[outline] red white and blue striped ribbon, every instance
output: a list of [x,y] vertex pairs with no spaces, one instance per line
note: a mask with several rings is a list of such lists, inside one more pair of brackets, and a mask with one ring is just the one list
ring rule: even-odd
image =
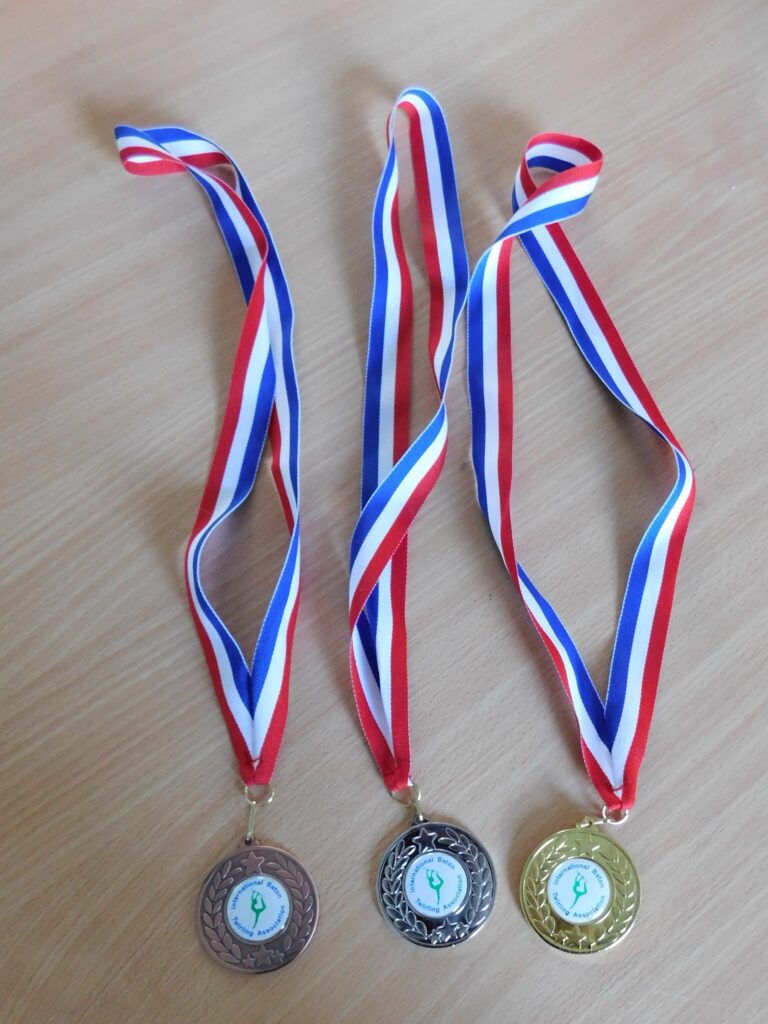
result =
[[[594,145],[580,138],[548,133],[531,138],[516,178],[512,200],[513,216],[478,263],[471,278],[468,303],[468,377],[472,424],[472,453],[478,500],[509,573],[516,582],[534,624],[550,654],[575,712],[587,771],[609,810],[629,809],[635,801],[637,777],[647,743],[681,551],[694,500],[695,490],[693,470],[640,376],[600,298],[559,224],[585,208],[602,168],[602,154]],[[513,407],[509,261],[514,238],[518,237],[563,316],[578,347],[590,367],[615,398],[665,440],[673,453],[677,474],[674,486],[642,537],[631,565],[617,630],[606,698],[603,702],[572,639],[557,614],[516,559],[511,514]],[[545,172],[543,183],[535,184],[533,174]]]
[[[410,784],[406,610],[407,535],[410,526],[441,472],[446,453],[447,423],[444,397],[451,366],[456,325],[466,298],[468,268],[452,154],[444,114],[434,98],[422,89],[407,89],[399,97],[387,123],[388,153],[375,201],[372,220],[374,275],[366,376],[363,432],[361,512],[353,534],[350,564],[350,660],[354,693],[363,730],[387,786],[394,792]],[[439,408],[419,436],[410,444],[411,361],[413,310],[411,274],[404,250],[399,218],[399,169],[403,163],[395,148],[394,128],[397,115],[405,118],[429,292],[428,349],[439,397]]]
[[[292,644],[299,599],[300,549],[299,506],[299,399],[292,350],[293,310],[285,275],[266,223],[242,173],[232,159],[208,138],[178,127],[138,128],[118,125],[114,132],[124,169],[135,175],[190,174],[207,195],[235,268],[247,307],[237,351],[221,430],[185,558],[186,583],[191,610],[244,783],[251,785],[266,784],[272,775],[285,725]],[[209,600],[199,575],[203,548],[215,529],[247,498],[253,488],[267,434],[272,448],[271,468],[290,536],[287,553],[261,629],[251,665]]]

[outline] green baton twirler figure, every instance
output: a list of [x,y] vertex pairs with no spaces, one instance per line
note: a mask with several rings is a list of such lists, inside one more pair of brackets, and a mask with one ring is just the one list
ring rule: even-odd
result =
[[586,894],[587,890],[587,884],[581,873],[577,873],[574,881],[573,890],[575,897],[573,902],[568,912],[572,911],[580,897]]
[[426,870],[428,885],[435,891],[438,910],[440,906],[440,890],[443,884],[443,879],[437,871],[427,868]]
[[251,908],[255,915],[254,923],[253,927],[256,928],[258,920],[261,914],[266,908],[266,903],[261,893],[257,891],[253,891],[251,898]]

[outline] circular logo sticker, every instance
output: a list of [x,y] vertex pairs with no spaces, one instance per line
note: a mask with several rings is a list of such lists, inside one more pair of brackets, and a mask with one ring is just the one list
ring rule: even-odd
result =
[[232,889],[226,904],[227,921],[232,932],[245,941],[257,943],[267,942],[282,932],[287,926],[290,919],[291,905],[290,897],[287,890],[281,882],[269,875],[258,874],[247,877]]
[[611,899],[611,883],[608,875],[602,867],[591,859],[567,859],[552,871],[547,884],[547,895],[549,903],[555,913],[562,919],[569,922],[585,924],[596,920],[607,912]]
[[404,880],[404,889],[407,901],[416,912],[425,917],[432,918],[441,918],[459,911],[465,902],[469,886],[469,880],[467,872],[460,860],[448,853],[435,851],[422,854],[412,860],[405,871]]

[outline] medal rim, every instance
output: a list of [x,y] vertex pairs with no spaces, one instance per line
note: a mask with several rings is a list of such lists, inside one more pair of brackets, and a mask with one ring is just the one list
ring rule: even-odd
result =
[[[284,849],[255,842],[247,844],[243,841],[234,851],[220,859],[208,872],[200,889],[197,904],[197,931],[204,949],[218,965],[245,974],[257,974],[268,973],[288,966],[304,952],[314,936],[319,918],[319,903],[317,890],[313,878],[302,861]],[[273,877],[287,889],[290,901],[290,917],[287,925],[270,940],[259,942],[252,942],[242,938],[234,932],[228,922],[226,904],[233,889],[250,876],[247,868],[224,889],[220,889],[221,895],[210,902],[215,903],[221,900],[220,910],[214,916],[204,909],[207,892],[215,877],[227,865],[239,858],[245,857],[250,853],[264,857],[264,864],[252,874]],[[228,953],[232,946],[245,947],[247,957],[265,953],[277,953],[276,962],[246,965],[224,959],[221,952],[213,949],[212,941],[220,942]],[[216,930],[204,920],[205,914],[213,921],[218,914],[222,916],[219,925],[232,940],[228,946],[217,931],[215,940],[205,933],[207,928]],[[285,949],[286,933],[293,923],[298,928]],[[292,865],[304,881],[299,881],[286,867],[280,864],[281,860]],[[308,894],[303,897],[302,888],[306,885]]]
[[[494,906],[497,887],[497,879],[493,861],[483,843],[472,833],[463,827],[452,823],[424,818],[420,821],[416,820],[397,835],[387,847],[379,862],[376,880],[377,904],[382,915],[392,930],[403,939],[423,948],[449,948],[469,940],[485,926]],[[402,897],[412,915],[424,924],[427,933],[422,938],[397,925],[391,916],[384,901],[382,881],[386,864],[399,843],[413,833],[417,834],[422,828],[433,828],[446,830],[464,838],[469,844],[473,844],[484,859],[490,888],[488,905],[479,923],[470,925],[465,934],[438,942],[430,941],[429,935],[438,931],[447,923],[458,923],[466,912],[475,883],[473,876],[473,866],[457,851],[436,846],[431,847],[437,852],[446,852],[460,861],[471,883],[467,895],[459,909],[441,918],[432,918],[422,915],[412,907],[404,892],[404,877],[409,864],[418,856],[427,851],[423,850],[408,858],[398,873],[399,887],[402,891]],[[483,871],[482,867],[475,866],[474,871]]]
[[[621,844],[593,826],[574,826],[554,832],[541,841],[527,858],[520,876],[519,893],[520,907],[527,922],[537,935],[555,949],[568,953],[584,955],[595,954],[614,947],[625,938],[634,925],[639,911],[642,893],[639,875],[630,855]],[[559,837],[574,836],[582,837],[587,834],[598,837],[601,841],[614,849],[625,863],[624,867],[630,880],[634,885],[634,896],[628,899],[633,902],[631,915],[618,934],[607,941],[587,948],[580,942],[589,931],[605,925],[611,918],[628,912],[623,905],[627,900],[622,894],[624,883],[617,876],[616,866],[591,852],[587,854],[580,850],[565,850],[540,879],[548,909],[559,926],[556,934],[551,934],[537,924],[529,912],[525,892],[526,884],[532,873],[532,867],[545,849]],[[611,883],[612,895],[611,902],[605,913],[594,920],[582,925],[568,922],[555,913],[548,900],[547,889],[549,878],[558,865],[572,859],[592,860],[606,872]],[[567,941],[558,941],[554,935],[564,933]]]

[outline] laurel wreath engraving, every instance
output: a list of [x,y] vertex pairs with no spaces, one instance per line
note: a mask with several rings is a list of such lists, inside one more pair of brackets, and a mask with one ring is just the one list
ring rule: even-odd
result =
[[[566,830],[553,836],[534,852],[524,870],[521,888],[522,909],[532,926],[551,944],[567,951],[581,953],[595,952],[608,947],[623,937],[632,925],[638,910],[640,893],[638,877],[629,859],[619,846],[596,830],[580,828]],[[570,858],[590,858],[607,871],[612,883],[612,896],[609,908],[605,916],[596,921],[584,924],[564,922],[553,913],[548,900],[547,889],[549,877],[557,865]]]
[[432,822],[424,822],[426,828],[437,833],[433,844],[435,850],[445,850],[456,856],[467,870],[470,880],[468,897],[461,910],[433,923],[420,916],[409,904],[405,895],[404,876],[410,861],[421,852],[411,840],[421,826],[411,829],[394,844],[383,860],[379,872],[379,890],[380,902],[385,915],[394,927],[413,942],[428,946],[452,945],[467,938],[485,922],[492,906],[495,893],[495,879],[492,867],[485,853],[467,833],[457,828]]
[[252,971],[269,970],[289,962],[301,953],[311,938],[316,921],[316,897],[311,882],[293,859],[273,849],[265,849],[266,854],[261,872],[275,876],[286,887],[291,897],[291,917],[287,928],[273,939],[262,943],[240,943],[229,928],[224,907],[231,890],[247,874],[243,862],[249,854],[249,850],[239,853],[217,866],[204,889],[200,906],[200,923],[207,945],[218,960],[237,969]]
[[211,948],[222,961],[231,965],[240,964],[242,957],[241,945],[235,942],[224,921],[224,902],[229,892],[238,881],[238,876],[245,872],[243,867],[233,867],[232,860],[228,860],[214,873],[203,900],[202,926]]

